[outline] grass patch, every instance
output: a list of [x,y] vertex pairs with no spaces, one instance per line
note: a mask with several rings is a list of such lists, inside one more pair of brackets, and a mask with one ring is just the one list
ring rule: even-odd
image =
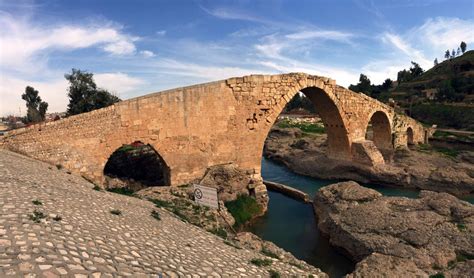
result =
[[111,214],[119,216],[123,214],[122,213],[121,211],[117,209],[112,209],[114,210],[110,210],[110,212]]
[[172,212],[177,216],[183,221],[186,222],[190,222],[187,216],[180,211],[181,210],[175,207],[173,207]]
[[29,219],[36,223],[40,223],[42,218],[43,219],[46,218],[46,215],[42,212],[35,209],[32,214],[28,215]]
[[270,272],[269,273],[271,278],[280,278],[281,276],[279,272],[272,269],[268,271]]
[[134,191],[130,189],[123,187],[125,188],[110,188],[106,190],[113,193],[129,196],[133,196],[134,195]]
[[255,258],[249,261],[253,264],[260,267],[263,266],[269,266],[273,263],[272,262],[270,259],[265,259]]
[[218,227],[220,228],[211,229],[213,230],[207,230],[210,232],[224,239],[228,238],[227,237],[227,233],[224,228]]
[[418,146],[418,150],[424,152],[429,152],[427,153],[433,152],[433,151],[444,155],[449,157],[454,158],[458,156],[460,152],[460,151],[457,150],[440,147],[430,146],[432,145],[426,144],[419,144]]
[[54,218],[53,216],[53,220],[58,222],[62,220],[62,217],[58,215],[57,214]]
[[96,185],[93,185],[95,186],[91,189],[98,191],[102,191],[102,189],[100,186]]
[[467,230],[467,228],[465,224],[459,223],[456,225],[459,230],[463,232]]
[[164,208],[171,207],[172,205],[172,203],[168,201],[156,199],[148,199],[153,203],[154,203],[156,207]]
[[254,198],[246,195],[239,195],[236,200],[230,201],[225,203],[226,208],[227,208],[234,218],[235,222],[234,227],[238,228],[257,215],[262,211],[261,207]]
[[261,253],[269,257],[270,257],[274,258],[279,259],[279,256],[273,252],[264,247],[263,247],[261,251]]
[[36,199],[32,201],[33,204],[39,206],[44,204],[40,201],[40,200]]
[[238,246],[231,242],[227,240],[224,240],[224,244],[231,246],[237,249],[243,249],[239,246]]
[[306,123],[300,122],[302,123],[296,123],[286,119],[281,121],[277,124],[278,127],[283,128],[298,128],[302,131],[306,133],[311,133],[322,134],[326,133],[325,128],[322,124],[314,123]]
[[157,220],[161,220],[161,217],[158,211],[154,210],[151,212],[151,216]]
[[436,273],[438,274],[430,275],[429,278],[445,278],[444,274],[442,273]]

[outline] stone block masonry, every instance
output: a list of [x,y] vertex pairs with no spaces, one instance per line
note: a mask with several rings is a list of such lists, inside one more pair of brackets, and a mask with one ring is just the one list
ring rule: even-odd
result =
[[[170,170],[170,184],[174,186],[190,182],[202,177],[208,168],[215,165],[231,163],[248,172],[253,179],[260,182],[255,191],[265,195],[264,186],[261,182],[260,169],[261,157],[265,139],[271,127],[285,106],[297,92],[302,92],[313,102],[325,125],[328,135],[328,157],[342,160],[357,160],[362,156],[370,164],[384,163],[378,151],[382,149],[406,146],[409,139],[415,143],[424,143],[429,133],[421,124],[406,116],[396,114],[393,108],[363,94],[356,93],[337,85],[333,79],[301,73],[275,75],[252,75],[164,91],[120,102],[109,107],[51,122],[9,132],[2,140],[5,148],[54,164],[58,164],[99,184],[104,182],[103,168],[111,154],[122,145],[138,141],[152,146],[163,158]],[[373,122],[375,148],[364,143],[367,126],[373,117]],[[408,128],[412,134],[407,136]],[[370,153],[360,154],[365,150]]]

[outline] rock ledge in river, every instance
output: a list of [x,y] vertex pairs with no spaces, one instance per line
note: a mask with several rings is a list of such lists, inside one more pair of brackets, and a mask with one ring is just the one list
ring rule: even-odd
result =
[[474,206],[447,193],[438,193],[427,191],[421,191],[419,199],[410,199],[403,197],[385,197],[376,191],[361,186],[354,182],[342,182],[321,188],[315,197],[313,206],[318,216],[318,226],[322,232],[329,236],[331,244],[341,248],[349,254],[354,260],[359,262],[352,277],[370,277],[384,274],[389,277],[426,276],[441,272],[447,277],[463,273],[469,277],[474,276],[474,269],[467,267],[474,262]]

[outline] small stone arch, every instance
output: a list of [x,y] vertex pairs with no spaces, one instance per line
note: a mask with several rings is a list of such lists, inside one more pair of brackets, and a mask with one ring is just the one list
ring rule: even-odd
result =
[[406,133],[407,141],[407,145],[409,146],[414,145],[414,138],[413,129],[410,127],[408,127]]
[[[140,141],[135,141],[130,144],[124,144],[113,152],[109,157],[104,167],[103,171],[104,177],[117,178],[125,182],[130,184],[130,181],[136,182],[144,186],[167,186],[171,185],[170,169],[169,167],[161,155],[156,151],[154,147],[149,144],[145,144]],[[106,178],[106,183],[108,182]]]
[[371,116],[366,126],[366,139],[372,140],[377,148],[382,151],[383,150],[393,150],[392,137],[391,124],[389,118],[385,112],[381,111],[375,111]]

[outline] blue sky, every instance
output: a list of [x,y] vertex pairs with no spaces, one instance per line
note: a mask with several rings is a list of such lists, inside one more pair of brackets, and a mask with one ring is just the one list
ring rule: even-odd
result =
[[460,41],[465,41],[471,50],[474,43],[474,1],[426,0],[373,1],[367,0],[340,1],[332,0],[204,1],[101,0],[71,1],[50,0],[40,1],[0,0],[0,115],[25,113],[25,105],[20,96],[28,84],[40,90],[40,96],[50,104],[50,112],[65,111],[67,102],[65,73],[74,68],[92,71],[98,86],[110,90],[124,99],[166,89],[255,73],[269,74],[291,72],[304,72],[330,77],[343,86],[357,83],[360,73],[366,73],[374,83],[380,83],[386,78],[396,78],[397,71],[410,66],[410,61],[417,61],[425,69],[432,66],[434,58],[441,60],[445,50],[459,47]]

